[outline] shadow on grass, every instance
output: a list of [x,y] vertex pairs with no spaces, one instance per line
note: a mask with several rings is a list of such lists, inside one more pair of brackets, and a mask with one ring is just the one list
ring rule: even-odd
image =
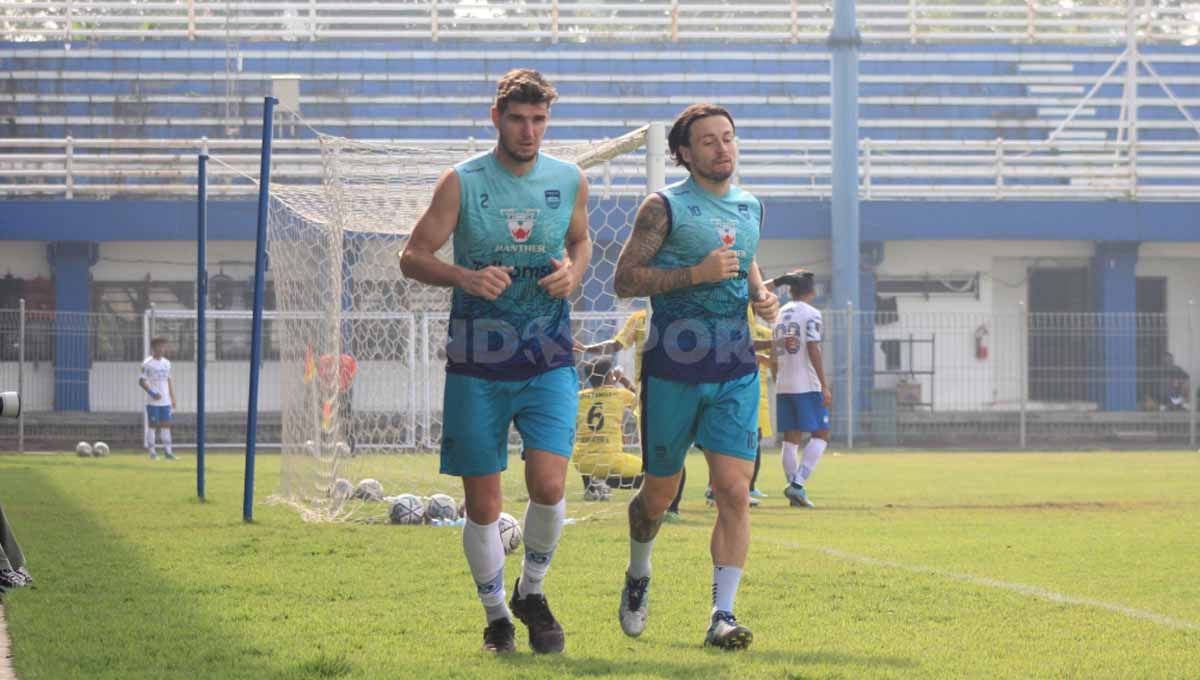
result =
[[[34,466],[6,466],[0,479],[0,494],[39,582],[34,588],[10,595],[6,601],[15,670],[22,680],[74,678],[132,679],[237,678],[296,680],[345,677],[355,672],[348,660],[313,649],[303,658],[272,658],[273,653],[216,620],[205,610],[204,589],[172,581],[169,573],[182,567],[154,565],[140,558],[139,549],[170,551],[170,544],[147,549],[125,541],[90,510],[86,498],[65,496],[50,478],[51,471]],[[157,512],[159,508],[130,507],[129,512]]]
[[876,656],[826,651],[792,653],[769,650],[750,650],[743,652],[730,652],[682,643],[673,643],[668,646],[689,651],[693,654],[688,661],[632,657],[627,660],[573,656],[570,651],[563,656],[537,656],[522,653],[497,657],[509,670],[531,677],[546,671],[572,677],[604,676],[621,677],[636,675],[670,678],[687,678],[693,680],[698,678],[719,677],[721,667],[713,662],[728,662],[736,667],[744,654],[747,661],[764,662],[777,666],[779,672],[789,673],[793,677],[802,677],[808,666],[846,666],[848,672],[887,668],[898,669],[914,669],[920,666],[916,660],[897,656]]

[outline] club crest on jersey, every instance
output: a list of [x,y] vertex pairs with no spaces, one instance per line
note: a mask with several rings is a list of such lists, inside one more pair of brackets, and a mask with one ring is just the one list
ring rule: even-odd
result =
[[741,218],[745,219],[749,218],[749,208],[748,204],[743,203],[739,203],[737,206],[738,211]]
[[731,247],[735,244],[736,238],[736,228],[731,225],[718,223],[717,232],[721,240],[722,245]]
[[539,212],[537,209],[526,210],[518,209],[504,209],[502,212],[506,219],[509,232],[515,242],[520,243],[524,243],[529,239],[532,234],[536,218]]
[[558,209],[561,204],[561,194],[559,190],[555,189],[547,189],[544,193],[546,205],[551,209]]
[[693,205],[689,206],[689,211],[692,216],[697,216],[697,217],[701,215],[701,210],[699,206]]

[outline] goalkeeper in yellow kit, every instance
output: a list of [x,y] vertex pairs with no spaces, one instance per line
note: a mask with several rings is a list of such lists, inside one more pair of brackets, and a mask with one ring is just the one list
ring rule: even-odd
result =
[[622,423],[626,412],[635,413],[636,396],[632,382],[607,357],[590,364],[584,364],[585,377],[589,387],[580,391],[576,431],[576,443],[573,459],[583,479],[585,490],[591,488],[598,482],[603,482],[610,488],[639,488],[642,481],[642,461],[641,456],[625,453]]

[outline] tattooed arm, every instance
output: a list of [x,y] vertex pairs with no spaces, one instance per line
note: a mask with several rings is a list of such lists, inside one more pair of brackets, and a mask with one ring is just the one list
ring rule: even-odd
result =
[[665,269],[651,266],[650,262],[660,249],[670,230],[670,218],[663,198],[655,193],[645,198],[636,215],[632,233],[622,250],[617,263],[614,286],[618,297],[645,297],[702,283],[719,281],[738,276],[738,262],[736,254],[726,245],[714,250],[699,264],[685,268]]

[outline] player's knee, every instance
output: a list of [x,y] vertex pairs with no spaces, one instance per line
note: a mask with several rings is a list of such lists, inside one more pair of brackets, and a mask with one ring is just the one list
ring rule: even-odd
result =
[[528,490],[532,502],[544,505],[553,505],[559,502],[564,496],[564,479],[560,476],[543,475],[530,482]]
[[502,508],[502,500],[500,496],[493,496],[489,494],[477,494],[466,499],[466,514],[474,524],[485,525],[498,521]]
[[740,478],[721,480],[713,483],[713,489],[714,495],[718,504],[723,507],[743,510],[749,506],[749,482]]

